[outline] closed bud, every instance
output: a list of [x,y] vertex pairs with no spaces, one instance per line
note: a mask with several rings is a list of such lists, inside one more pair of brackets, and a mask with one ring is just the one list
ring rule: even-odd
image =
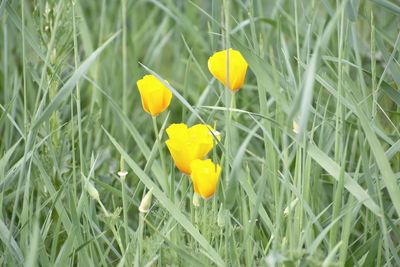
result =
[[51,8],[48,2],[46,2],[45,7],[45,15],[48,16],[51,10]]
[[[238,90],[243,86],[248,66],[248,64],[240,52],[232,49],[228,49],[217,52],[209,58],[208,63],[208,68],[212,75],[224,85],[234,92]],[[229,57],[229,64],[227,67],[227,60]],[[226,72],[229,67],[228,73]]]
[[117,173],[121,180],[121,181],[125,181],[125,179],[128,173],[127,171],[120,171]]
[[200,197],[195,193],[194,192],[192,202],[195,207],[200,207]]
[[284,216],[288,216],[289,212],[289,208],[291,211],[296,205],[298,201],[298,198],[294,199],[284,210]]
[[152,194],[153,188],[151,188],[146,194],[143,198],[141,202],[139,207],[139,211],[142,213],[147,213],[149,210],[151,205],[152,199]]
[[299,134],[300,132],[300,125],[295,121],[293,121],[292,128],[293,126],[293,131],[295,134]]
[[89,194],[94,200],[98,201],[99,199],[99,194],[97,190],[93,185],[92,183],[88,181],[86,185],[86,189]]
[[162,83],[157,77],[151,75],[145,75],[143,78],[137,81],[137,85],[141,98],[143,108],[145,112],[147,112],[153,116],[157,116],[160,113],[166,110],[170,104],[172,97],[172,92],[163,84],[169,82],[165,81]]

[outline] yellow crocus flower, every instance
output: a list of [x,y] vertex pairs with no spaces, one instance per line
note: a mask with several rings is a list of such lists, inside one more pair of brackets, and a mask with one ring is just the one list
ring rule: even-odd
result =
[[214,163],[209,159],[205,160],[196,160],[192,161],[191,166],[191,177],[193,184],[194,189],[196,193],[205,199],[209,198],[215,193],[218,182],[221,169],[219,165]]
[[[228,50],[224,50],[217,52],[209,58],[208,63],[208,68],[212,75],[231,90],[236,91],[240,89],[243,85],[248,65],[246,61],[240,52],[236,50],[230,49]],[[229,51],[229,85],[227,82],[227,51]]]
[[141,100],[142,104],[144,110],[153,116],[157,116],[160,113],[167,109],[170,104],[172,98],[172,94],[170,90],[160,81],[156,77],[152,75],[145,75],[143,78],[137,81],[137,85],[141,96]]
[[165,142],[169,150],[177,168],[182,172],[189,175],[191,172],[190,164],[193,160],[198,159],[203,159],[212,149],[214,144],[213,137],[210,131],[214,131],[210,126],[202,124],[198,124],[188,128],[186,124],[181,123],[179,124],[173,124],[169,126],[166,130],[169,139]]

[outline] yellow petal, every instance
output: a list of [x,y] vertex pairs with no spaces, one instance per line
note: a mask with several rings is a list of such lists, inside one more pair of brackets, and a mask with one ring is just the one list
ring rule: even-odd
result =
[[169,107],[172,97],[172,93],[168,88],[168,91],[164,91],[163,100],[163,105],[165,108],[165,110],[168,106]]
[[167,140],[166,143],[168,149],[174,161],[177,168],[182,172],[189,175],[191,171],[190,166],[191,161],[195,158],[191,150],[181,146],[176,140]]
[[186,124],[183,123],[175,124],[176,123],[172,124],[166,129],[166,132],[169,138],[172,139],[178,139],[187,138],[188,134],[188,128]]
[[192,173],[191,174],[192,181],[194,185],[195,191],[197,193],[202,197],[206,199],[210,197],[215,193],[217,186],[221,169],[219,165],[214,163],[209,159],[207,160],[196,160],[192,161],[191,166]]
[[217,79],[223,84],[229,88],[233,91],[240,89],[243,85],[248,65],[246,61],[240,52],[236,50],[229,49],[229,85],[227,82],[227,72],[226,74],[227,66],[227,50],[223,50],[216,53],[208,59],[208,67],[213,76]]
[[145,91],[146,86],[145,85],[144,78],[142,79],[137,81],[137,87],[138,87],[141,98],[142,105],[144,110],[149,113],[150,112],[148,106],[148,97],[146,89]]
[[201,159],[203,159],[212,149],[214,144],[213,139],[211,132],[213,128],[207,125],[202,124],[198,124],[193,126],[189,129],[189,133],[191,140],[196,140],[195,144],[193,144],[193,149],[195,149],[196,158]]
[[200,124],[195,125],[190,128],[188,128],[186,124],[171,124],[166,130],[169,139],[165,142],[168,148],[177,168],[182,172],[188,174],[192,173],[190,165],[193,160],[198,159],[204,159],[212,149],[214,144],[213,137],[211,133],[214,129],[208,125]]
[[164,110],[163,107],[163,97],[162,93],[158,92],[159,91],[155,91],[151,93],[150,92],[149,97],[150,101],[148,101],[148,105],[150,113],[153,116],[155,116],[162,112]]
[[199,195],[200,195],[200,194],[196,180],[192,179],[193,187],[195,193]]
[[200,137],[206,137],[211,136],[210,133],[213,129],[211,126],[203,124],[197,124],[189,128],[189,133]]
[[142,79],[137,81],[137,85],[141,96],[142,104],[144,110],[149,113],[153,116],[155,116],[167,109],[169,105],[172,98],[172,94],[166,86],[158,80],[155,76],[151,75],[145,75]]

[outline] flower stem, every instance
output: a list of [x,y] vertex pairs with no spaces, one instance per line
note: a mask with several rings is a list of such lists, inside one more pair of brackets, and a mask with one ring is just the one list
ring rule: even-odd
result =
[[225,150],[225,170],[224,170],[226,178],[225,180],[227,184],[229,184],[230,174],[230,169],[229,171],[230,165],[231,155],[232,137],[232,110],[234,105],[235,99],[235,93],[230,91],[231,90],[226,90],[227,97],[227,101],[226,104],[230,102],[230,106],[227,110],[226,119],[226,123],[225,128],[226,134],[224,146]]
[[143,241],[144,223],[144,214],[140,212],[139,216],[139,223],[137,231],[137,238],[138,240],[136,249],[135,266],[140,266],[140,263],[142,263],[142,259],[143,249],[142,245]]
[[125,245],[128,246],[129,242],[130,242],[128,232],[128,208],[126,192],[125,185],[125,177],[120,177],[122,195],[123,213],[124,228],[125,236]]
[[153,126],[159,151],[161,163],[165,179],[164,192],[168,193],[169,192],[168,187],[168,177],[166,167],[165,160],[163,152],[161,140],[160,140],[158,128],[156,118],[154,115],[152,118],[153,122]]
[[229,113],[229,118],[230,122],[231,122],[233,114],[233,112],[232,111],[235,106],[235,97],[236,93],[234,92],[232,92],[231,95]]
[[[120,252],[123,253],[125,252],[125,249],[123,245],[121,240],[120,235],[115,228],[115,225],[110,225],[110,228],[112,232],[113,233],[116,240],[120,249]],[[106,217],[108,217],[112,216],[105,207],[100,199],[95,200],[97,201],[104,213]]]

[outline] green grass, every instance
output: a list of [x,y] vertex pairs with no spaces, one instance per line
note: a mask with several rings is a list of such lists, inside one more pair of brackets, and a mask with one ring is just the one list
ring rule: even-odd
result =
[[[216,1],[142,0],[105,1],[1,0],[0,8],[0,266],[400,266],[400,132],[398,126],[400,119],[400,3],[396,0],[248,0]],[[190,179],[177,170],[165,145],[165,128],[180,121],[188,124],[203,123],[214,125],[223,137],[209,156],[223,167],[216,195],[207,201],[200,199],[200,207],[193,206],[193,190]],[[249,64],[245,86],[234,96],[210,74],[207,68],[207,60],[214,52],[228,47],[240,50]],[[157,117],[154,129],[151,116],[143,111],[135,81],[149,73],[169,81],[168,87],[174,96],[169,109]],[[138,208],[142,198],[152,187],[153,199],[149,213],[139,213]],[[129,172],[123,181],[117,174],[121,169]],[[300,125],[300,134],[293,132],[293,120]]]

